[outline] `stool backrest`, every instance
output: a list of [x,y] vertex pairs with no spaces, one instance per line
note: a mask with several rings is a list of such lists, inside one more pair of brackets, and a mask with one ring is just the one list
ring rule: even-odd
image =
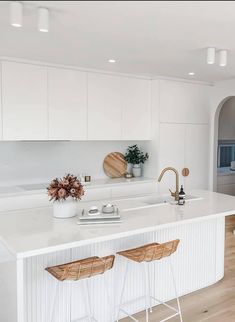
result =
[[160,243],[153,243],[149,244],[136,248],[123,251],[116,253],[118,254],[136,262],[142,262],[144,261],[149,262],[155,260],[159,260],[165,257],[167,257],[174,253],[177,249],[180,240],[178,239],[171,241],[159,244]]
[[111,269],[113,267],[115,256],[113,255],[102,257],[103,258],[97,257],[92,257],[72,262],[64,264],[46,268],[46,270],[57,279],[61,281],[67,280],[71,280],[75,281],[86,278],[89,278],[96,275],[102,274],[106,271]]

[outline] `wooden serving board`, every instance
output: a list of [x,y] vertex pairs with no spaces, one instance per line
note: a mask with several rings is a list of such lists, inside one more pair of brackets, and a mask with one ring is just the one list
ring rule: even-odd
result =
[[127,161],[125,161],[124,156],[122,153],[118,152],[112,152],[105,157],[103,164],[104,171],[106,175],[112,178],[119,178],[123,176],[127,171]]

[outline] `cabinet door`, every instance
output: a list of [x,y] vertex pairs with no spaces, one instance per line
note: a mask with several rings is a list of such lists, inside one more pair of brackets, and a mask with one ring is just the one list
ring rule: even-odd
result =
[[3,128],[3,140],[42,140],[47,139],[48,135],[47,95],[47,72],[45,67],[33,65],[10,62],[2,62],[2,106]]
[[209,165],[209,125],[195,125],[189,124],[191,125],[186,125],[185,148],[185,167],[189,168],[190,172],[189,176],[185,178],[185,186],[186,190],[199,189],[208,189]]
[[[185,126],[181,124],[173,124],[162,123],[160,126],[160,135],[159,158],[159,174],[162,169],[170,166],[175,168],[179,171],[180,179],[180,183],[184,185],[184,179],[182,175],[181,176],[181,171],[184,165],[185,141]],[[169,188],[175,192],[175,182],[176,178],[174,173],[169,171],[165,174],[160,183],[158,183],[159,191],[162,193],[167,193]]]
[[121,78],[117,76],[107,75],[92,73],[88,73],[88,139],[93,140],[121,140],[122,114],[122,108],[123,102],[121,82],[122,82]]
[[123,78],[122,85],[123,85],[124,101],[122,117],[122,138],[126,140],[151,140],[151,90],[151,85],[150,81],[141,79],[129,78]]
[[87,73],[71,70],[52,68],[48,68],[48,96],[49,118],[49,139],[56,140],[85,140],[87,137]]
[[2,76],[2,65],[0,62],[0,140],[2,140],[2,98],[1,100],[2,94],[2,79],[1,74]]
[[183,123],[192,123],[196,124],[199,123],[203,124],[209,123],[209,103],[208,99],[209,95],[210,87],[199,84],[191,84],[182,82],[178,82],[167,80],[161,80],[160,83],[160,122]]

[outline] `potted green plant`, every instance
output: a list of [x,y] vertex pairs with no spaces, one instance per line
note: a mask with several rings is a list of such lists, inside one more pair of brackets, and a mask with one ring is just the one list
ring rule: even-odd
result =
[[146,160],[147,161],[149,157],[148,153],[146,153],[144,154],[140,149],[136,143],[135,145],[131,146],[128,147],[125,155],[125,159],[128,163],[132,164],[132,172],[134,177],[140,177],[142,174],[142,169],[141,164],[144,164]]

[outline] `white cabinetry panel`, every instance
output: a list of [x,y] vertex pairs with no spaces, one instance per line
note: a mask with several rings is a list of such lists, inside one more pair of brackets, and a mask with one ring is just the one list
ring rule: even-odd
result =
[[[191,124],[173,124],[162,123],[160,126],[160,136],[159,159],[159,171],[168,166],[174,167],[179,171],[180,177],[180,183],[185,185],[186,192],[193,189],[207,189],[208,187],[209,150],[209,125]],[[159,188],[160,192],[167,192],[168,188],[175,189],[175,175],[169,172],[164,175],[162,180],[159,184]],[[189,177],[182,177],[182,169],[185,167],[189,168],[190,172]]]
[[[2,140],[2,98],[1,100],[2,96],[2,77],[0,77],[0,140]],[[2,72],[2,65],[0,62],[0,76],[3,74],[1,74]]]
[[122,113],[123,99],[121,94],[122,92],[122,81],[121,77],[116,76],[99,74],[93,73],[88,73],[88,139],[93,140],[120,140],[122,131]]
[[123,86],[124,100],[122,121],[122,138],[129,140],[149,140],[151,137],[151,83],[149,80],[129,78],[123,78],[122,84]]
[[3,140],[44,140],[48,138],[48,132],[47,97],[47,72],[46,67],[10,62],[2,62],[2,90]]
[[[185,127],[180,124],[160,124],[160,135],[159,158],[159,174],[162,169],[166,167],[171,166],[179,170],[179,173],[184,166],[185,142]],[[175,174],[172,172],[167,172],[164,176],[161,182],[158,184],[160,193],[164,193],[169,192],[168,189],[175,190]],[[183,178],[180,173],[180,181],[183,182]]]
[[185,178],[185,189],[190,190],[199,188],[204,189],[208,189],[208,183],[209,171],[208,173],[209,165],[209,129],[208,125],[194,125],[186,125],[185,148],[185,167],[189,168],[190,172],[189,176]]
[[49,118],[49,139],[58,140],[85,140],[87,137],[87,73],[78,71],[54,68],[48,68],[48,96]]
[[208,93],[211,87],[203,85],[172,81],[164,80],[160,80],[160,122],[181,123],[191,123],[195,124],[200,123],[209,123]]

